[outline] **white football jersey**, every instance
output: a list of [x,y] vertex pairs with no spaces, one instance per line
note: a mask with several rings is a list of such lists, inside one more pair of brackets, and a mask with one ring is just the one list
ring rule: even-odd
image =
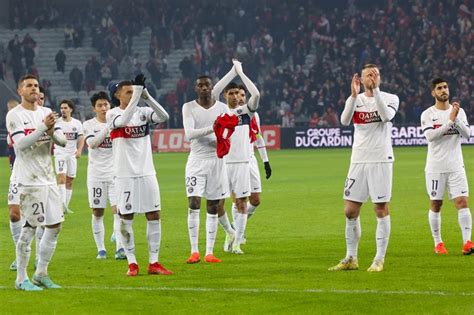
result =
[[[190,124],[193,129],[200,129],[212,126],[219,115],[228,112],[228,106],[220,101],[216,101],[212,107],[206,109],[201,106],[194,100],[184,104],[182,109],[183,113],[183,121],[184,125]],[[195,139],[191,140],[189,159],[205,159],[216,158],[216,137],[214,133]],[[189,118],[191,122],[187,121]]]
[[[428,142],[428,151],[425,170],[428,173],[443,173],[460,171],[464,169],[463,157],[461,147],[461,136],[455,126],[453,125],[441,138]],[[447,110],[440,110],[432,106],[425,110],[421,116],[421,125],[424,132],[431,129],[436,129],[448,123],[452,108],[451,104]],[[461,123],[468,126],[467,118],[463,109],[461,108],[458,114],[456,123]]]
[[74,118],[71,119],[71,121],[66,121],[62,118],[59,118],[55,125],[56,127],[60,127],[64,134],[67,140],[67,143],[65,147],[54,145],[54,155],[62,157],[70,157],[76,155],[77,148],[78,138],[83,135],[83,129],[82,125],[80,121]]
[[106,119],[108,125],[111,130],[110,137],[112,141],[114,173],[115,177],[139,177],[152,175],[156,174],[153,162],[151,141],[150,136],[150,129],[151,117],[153,110],[148,107],[138,107],[126,127],[114,128],[113,122],[116,117],[123,114],[124,110],[119,107],[115,107],[107,112]]
[[[50,153],[51,152],[52,138],[45,132],[34,145],[29,148],[22,150],[15,150],[16,154],[16,159],[14,165],[14,176],[17,183],[27,186],[34,185],[51,185],[56,183],[52,161]],[[28,135],[35,131],[39,125],[43,125],[44,118],[52,111],[49,108],[37,106],[35,110],[26,110],[23,106],[19,105],[8,112],[6,118],[6,123],[7,129],[13,140],[14,145],[15,135],[20,134]],[[55,129],[59,128],[57,125]]]
[[250,123],[253,113],[249,109],[247,105],[243,105],[238,107],[234,109],[228,108],[229,113],[236,115],[239,119],[238,124],[230,138],[230,149],[228,153],[224,158],[226,163],[240,163],[244,162],[248,163],[250,159],[251,153],[250,140]]
[[[88,147],[88,161],[87,176],[88,180],[101,181],[108,181],[113,179],[113,157],[112,142],[110,138],[110,132],[107,132],[105,139],[102,142],[97,148]],[[83,123],[83,128],[86,141],[91,138],[95,138],[93,137],[107,127],[107,124],[99,121],[95,118],[88,120]]]
[[[352,149],[351,163],[365,163],[390,162],[394,161],[391,136],[392,122],[383,122],[377,110],[374,97],[369,97],[362,93],[357,96],[355,103],[355,111],[352,118],[354,126],[354,137]],[[383,92],[379,92],[386,105],[396,111],[398,110],[399,100],[396,95]]]

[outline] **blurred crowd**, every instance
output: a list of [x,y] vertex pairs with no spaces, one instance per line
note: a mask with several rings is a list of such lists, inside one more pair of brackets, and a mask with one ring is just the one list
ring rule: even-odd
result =
[[[264,124],[279,124],[286,127],[297,126],[337,126],[346,99],[349,95],[351,77],[366,63],[374,63],[380,66],[382,82],[381,89],[400,96],[400,108],[395,120],[398,124],[418,123],[421,112],[433,103],[429,82],[435,77],[440,76],[448,79],[452,97],[460,101],[469,116],[470,122],[474,123],[474,7],[470,0],[447,0],[439,1],[417,0],[360,1],[350,0],[321,3],[309,0],[210,1],[193,2],[177,0],[132,0],[105,6],[101,10],[84,7],[77,12],[61,12],[52,7],[43,10],[33,21],[35,27],[64,27],[65,48],[82,46],[84,36],[90,36],[99,56],[92,56],[84,69],[73,68],[69,76],[73,90],[93,90],[96,84],[106,85],[108,81],[120,78],[130,78],[146,69],[150,74],[151,90],[160,89],[162,79],[168,75],[167,57],[173,50],[182,48],[185,41],[194,43],[194,54],[185,57],[178,66],[182,76],[176,83],[176,89],[158,97],[171,114],[170,127],[180,127],[181,104],[195,98],[193,83],[198,74],[207,74],[218,79],[228,71],[233,57],[240,59],[248,76],[256,83],[261,92],[261,119]],[[146,27],[151,27],[148,62],[142,65],[136,52],[132,51],[133,37]],[[21,50],[25,59],[28,50],[29,60],[27,67],[34,65],[34,41],[15,38],[11,49]],[[21,7],[11,22],[12,27],[19,28],[26,26]],[[57,71],[64,71],[65,56],[60,51],[56,56]]]

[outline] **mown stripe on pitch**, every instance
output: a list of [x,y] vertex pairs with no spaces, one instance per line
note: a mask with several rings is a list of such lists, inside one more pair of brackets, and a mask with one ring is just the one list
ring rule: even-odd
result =
[[[266,288],[208,288],[198,287],[194,288],[190,287],[125,287],[94,286],[64,286],[63,289],[76,290],[95,290],[118,291],[173,291],[196,292],[231,292],[254,293],[297,293],[320,294],[328,293],[339,294],[379,295],[415,295],[438,296],[474,296],[474,292],[463,292],[441,291],[418,291],[412,290],[408,291],[398,290],[348,290],[315,288],[311,289],[288,289]],[[0,286],[0,290],[14,290],[14,286]]]

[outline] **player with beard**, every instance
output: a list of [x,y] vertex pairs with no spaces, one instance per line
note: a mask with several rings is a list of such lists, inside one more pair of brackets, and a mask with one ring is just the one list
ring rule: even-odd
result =
[[461,148],[461,138],[469,139],[470,135],[470,127],[465,113],[458,102],[449,102],[449,89],[447,81],[439,77],[431,82],[431,93],[435,100],[435,104],[424,111],[421,116],[421,124],[424,135],[428,141],[428,151],[425,170],[426,188],[431,201],[428,216],[430,226],[435,246],[435,254],[447,254],[448,252],[441,238],[441,209],[445,192],[447,189],[449,199],[453,201],[458,211],[458,221],[462,235],[463,243],[462,254],[467,255],[474,253],[474,245],[471,241],[472,223],[471,213],[468,204],[469,191]]

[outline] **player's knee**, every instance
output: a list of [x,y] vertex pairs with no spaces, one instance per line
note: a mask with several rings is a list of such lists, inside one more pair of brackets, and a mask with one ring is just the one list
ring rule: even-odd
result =
[[256,207],[260,205],[260,198],[259,194],[252,194],[249,199],[249,201],[252,206]]
[[455,204],[455,206],[457,209],[461,209],[468,208],[468,199],[465,197],[459,197],[454,200]]
[[152,211],[154,212],[150,212],[146,213],[146,217],[148,221],[156,221],[160,219],[160,211]]
[[192,209],[200,209],[200,207],[201,201],[199,197],[190,197],[189,200],[189,208]]
[[9,205],[9,217],[11,222],[17,222],[21,220],[21,215],[20,211],[19,206],[15,205],[11,205],[10,207]]
[[65,181],[66,187],[67,189],[71,189],[73,185],[73,182],[74,178],[68,177],[66,177]]
[[102,208],[95,208],[97,209],[93,209],[93,215],[96,217],[103,217],[104,215],[104,209]]
[[207,212],[210,214],[216,214],[218,213],[219,201],[220,200],[208,200],[207,205]]
[[441,200],[432,200],[430,204],[431,211],[436,212],[440,212],[441,210],[442,204],[443,206],[443,201]]

